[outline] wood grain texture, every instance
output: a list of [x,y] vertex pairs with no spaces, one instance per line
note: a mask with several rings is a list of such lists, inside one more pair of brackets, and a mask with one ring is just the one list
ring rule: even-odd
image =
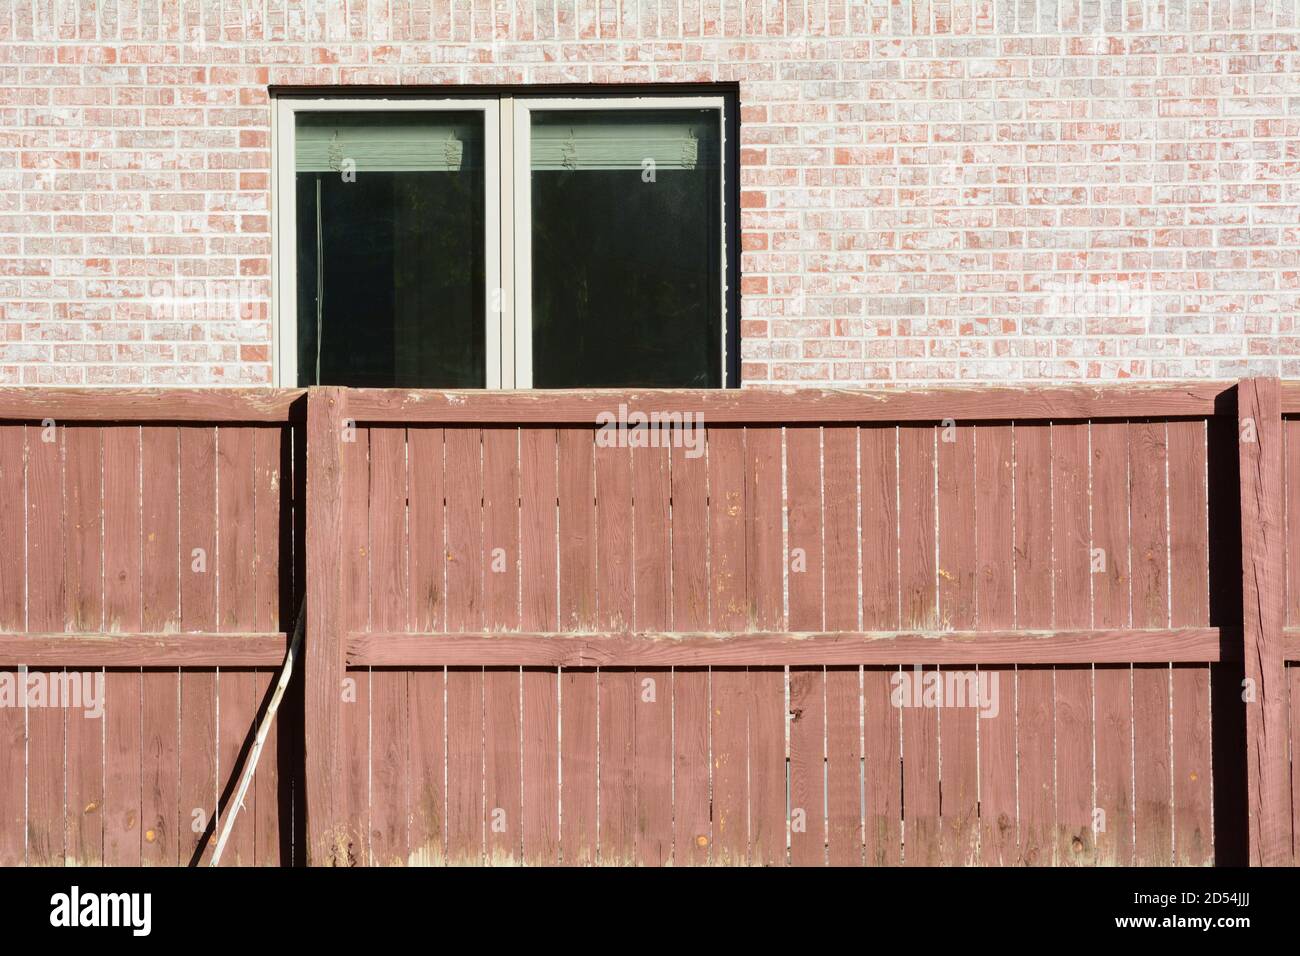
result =
[[[1017,424],[1013,427],[1014,522],[1013,529],[1017,627],[1050,627],[1053,615],[1051,433],[1050,426]],[[1053,686],[1054,673],[1048,668],[1019,667],[1016,673],[1018,832],[1020,862],[1026,865],[1051,865],[1054,861],[1055,748]]]
[[[634,855],[637,865],[660,866],[672,861],[673,841],[672,767],[673,763],[672,674],[669,669],[640,669],[634,673],[633,741],[634,755],[635,833]],[[634,581],[634,620],[638,628],[668,629],[671,625],[672,596],[671,573],[671,449],[641,448],[633,450],[632,465]]]
[[[1092,825],[1093,791],[1093,675],[1090,665],[1056,667],[1054,675],[1055,731],[1055,860],[1058,865],[1075,866],[1094,865],[1096,857]],[[1091,621],[1088,425],[1080,423],[1053,423],[1051,430],[1052,459],[1054,623],[1059,627],[1086,627]]]
[[826,801],[825,787],[826,693],[824,668],[795,668],[790,671],[789,691],[790,739],[790,864],[797,866],[823,866],[827,864]]
[[[825,865],[827,840],[825,805],[826,750],[825,672],[823,667],[797,668],[790,672],[789,711],[790,862],[795,866]],[[794,629],[819,629],[824,625],[823,596],[823,521],[821,428],[799,427],[786,429],[786,474],[785,489],[787,514],[789,622]]]
[[[1179,421],[1166,424],[1169,460],[1168,485],[1170,515],[1170,548],[1171,626],[1195,626],[1209,622],[1209,563],[1206,425],[1199,421]],[[1213,862],[1212,832],[1210,670],[1207,664],[1174,664],[1172,677],[1173,711],[1173,849],[1175,865],[1203,865]]]
[[[386,629],[406,629],[410,610],[410,579],[407,528],[408,472],[405,428],[373,427],[369,429],[370,462],[367,510],[369,520],[367,548],[371,572],[368,594],[371,627]],[[370,808],[369,838],[372,861],[378,865],[405,865],[410,855],[406,790],[409,771],[409,728],[408,674],[382,670],[370,673],[370,764],[369,768]]]
[[[1166,626],[1169,620],[1170,604],[1168,560],[1169,532],[1167,481],[1168,462],[1165,423],[1142,421],[1129,425],[1131,561],[1131,607],[1135,627]],[[1135,855],[1140,865],[1169,866],[1173,860],[1171,717],[1172,670],[1169,666],[1147,665],[1133,668],[1134,744]]]
[[295,405],[305,393],[300,389],[262,388],[0,388],[0,420],[39,422],[49,417],[60,423],[88,421],[103,422],[284,422],[290,419]]
[[[482,510],[483,492],[482,430],[474,428],[448,428],[444,434],[447,462],[455,465],[446,469],[447,533],[447,628],[482,631],[485,619],[483,600],[484,551]],[[481,865],[485,850],[483,672],[481,667],[447,669],[447,862],[457,865]]]
[[[338,865],[358,866],[372,864],[371,803],[372,762],[371,669],[347,670],[340,675],[339,716],[343,745],[344,769],[336,785],[342,790],[344,814],[341,843],[344,852]],[[347,420],[340,436],[329,439],[340,442],[343,465],[342,479],[339,497],[342,514],[356,517],[342,523],[342,547],[341,614],[344,626],[348,629],[370,627],[371,572],[368,510],[371,459],[369,427],[355,427]]]
[[[1129,500],[1128,426],[1124,423],[1095,423],[1090,426],[1091,468],[1091,514],[1093,566],[1092,585],[1092,611],[1094,626],[1130,627]],[[1132,667],[1095,667],[1094,680],[1096,809],[1098,863],[1112,865],[1131,865],[1134,860]]]
[[[218,619],[217,597],[218,561],[217,538],[217,428],[190,424],[179,429],[180,467],[180,622],[182,631],[216,631]],[[180,729],[180,855],[182,862],[206,865],[214,847],[220,792],[218,773],[218,677],[216,671],[188,670],[181,673]]]
[[[557,436],[554,429],[520,429],[520,494],[521,586],[520,627],[558,627],[557,504]],[[560,862],[560,806],[559,675],[555,670],[524,669],[522,675],[523,712],[522,759],[523,772],[522,851],[525,862],[536,865],[554,865]]]
[[[62,631],[65,626],[66,585],[65,546],[63,445],[65,429],[27,428],[28,481],[27,486],[27,614],[29,630]],[[65,859],[65,711],[60,708],[33,706],[27,702],[27,861],[29,865],[62,865]],[[62,679],[61,673],[46,675],[46,679]]]
[[[941,630],[938,602],[936,503],[936,428],[910,425],[899,429],[899,457],[900,585],[903,627],[921,630]],[[931,866],[939,864],[940,834],[939,717],[936,707],[904,705],[901,712],[902,734],[904,834],[903,863],[909,866]],[[904,667],[904,677],[913,683],[934,680],[933,671],[928,676],[914,659],[911,668]],[[904,694],[899,700],[912,700],[911,694]]]
[[419,669],[408,673],[408,702],[409,724],[407,730],[408,776],[406,780],[405,804],[409,813],[408,834],[409,864],[415,866],[431,866],[444,864],[446,857],[445,809],[446,738],[446,687],[444,670]]
[[[378,389],[349,389],[349,402],[359,421],[464,423],[593,424],[599,414],[626,404],[629,411],[652,415],[701,413],[712,424],[765,424],[789,421],[828,423],[839,422],[920,421],[937,423],[947,418],[972,421],[1123,418],[1133,415],[1198,417],[1213,414],[1217,399],[1232,386],[1218,381],[1134,386],[990,386],[895,390],[788,388],[769,387],[738,390],[614,389],[453,391]],[[0,400],[0,418],[4,418],[5,404]]]
[[[407,619],[411,629],[438,631],[445,629],[447,548],[445,533],[444,434],[441,428],[414,427],[407,429],[407,482],[409,490],[407,544],[410,604]],[[407,674],[409,722],[407,730],[408,775],[404,800],[409,814],[408,831],[409,864],[423,866],[440,865],[445,862],[446,686],[444,669],[414,669]]]
[[[1011,425],[981,428],[976,437],[977,555],[977,604],[980,628],[991,629],[1015,626],[1013,512],[1013,438]],[[981,679],[999,687],[999,713],[981,720],[978,726],[980,755],[980,789],[979,852],[983,865],[1010,865],[1019,859],[1016,795],[1016,681],[1013,669],[980,667]]]
[[[0,629],[10,632],[25,631],[26,605],[26,506],[26,438],[24,425],[0,424],[0,554],[4,555],[5,573],[0,574]],[[26,802],[27,734],[25,705],[0,708],[0,866],[18,866],[26,863]]]
[[[743,428],[709,428],[708,437],[709,542],[710,607],[713,627],[744,629],[749,626],[747,524],[745,434]],[[713,669],[710,675],[709,737],[712,757],[712,840],[708,861],[713,865],[747,865],[749,860],[748,807],[748,677],[742,669]]]
[[[149,631],[174,631],[180,628],[179,430],[174,427],[141,427],[141,604],[142,626]],[[144,865],[178,866],[180,832],[179,785],[180,740],[179,735],[180,671],[146,670],[141,675],[142,730],[141,849]]]
[[[103,446],[102,428],[91,425],[64,428],[64,482],[63,497],[65,537],[65,627],[70,633],[103,628],[102,454]],[[83,708],[69,708],[64,714],[65,862],[70,865],[100,865],[103,857],[103,792],[104,760],[102,718],[89,717]]]
[[1057,631],[991,631],[799,633],[785,632],[698,633],[530,632],[419,634],[355,631],[348,639],[349,666],[489,666],[512,662],[531,667],[800,666],[923,664],[927,665],[1128,663],[1132,662],[1213,661],[1220,659],[1220,630],[1212,627]]
[[[296,624],[299,599],[293,592],[293,569],[294,531],[292,523],[292,434],[289,428],[263,427],[253,429],[254,467],[253,572],[250,627],[269,629]],[[301,718],[301,705],[291,696],[283,704],[267,737],[252,782],[254,860],[258,866],[294,865],[293,796],[302,783],[295,772],[301,760],[294,747],[300,736],[295,722]],[[278,671],[268,669],[250,674],[254,717],[260,720],[278,679]]]
[[[596,570],[594,432],[589,428],[566,428],[557,431],[559,606],[560,627],[564,630],[586,630],[594,626],[596,618]],[[560,852],[564,865],[591,865],[597,861],[597,692],[595,671],[565,669],[560,678],[561,765],[560,770],[561,801]]]
[[[597,678],[598,716],[598,861],[603,865],[629,865],[634,859],[636,802],[634,787],[635,675],[630,669],[601,669]],[[613,628],[631,626],[634,619],[633,579],[632,448],[599,446],[594,449],[597,592],[597,626]]]
[[523,785],[522,852],[526,863],[534,865],[555,865],[560,863],[560,744],[559,675],[556,671],[525,668],[522,673],[523,715]]
[[[860,626],[859,498],[860,494],[858,428],[827,427],[823,429],[823,590],[824,626],[832,629]],[[861,866],[864,858],[862,709],[859,667],[825,669],[826,728],[827,860],[831,866]]]
[[[946,627],[971,630],[978,625],[977,588],[976,434],[973,427],[944,426],[940,430],[937,450],[939,615]],[[944,865],[965,866],[976,862],[978,831],[978,696],[940,711],[940,775],[941,859]],[[958,678],[967,681],[970,671],[958,671]],[[978,688],[978,683],[958,685]]]
[[[898,523],[898,430],[894,426],[859,429],[862,578],[862,627],[892,629],[900,627]],[[900,710],[891,703],[892,679],[899,671],[863,668],[863,766],[864,856],[868,866],[896,865],[901,861],[902,838]]]
[[[1293,702],[1300,701],[1300,668],[1290,664],[1286,669],[1290,699],[1293,703],[1290,709],[1290,717],[1289,734],[1292,741],[1300,740],[1300,708]],[[1300,860],[1300,821],[1300,800],[1295,800],[1295,795],[1300,793],[1300,762],[1293,761],[1291,769],[1291,790],[1293,797],[1292,811],[1293,815],[1293,849],[1294,859]]]
[[1254,699],[1246,699],[1246,711],[1250,861],[1255,865],[1284,865],[1290,862],[1290,823],[1286,741],[1287,699],[1286,675],[1281,644],[1285,617],[1283,563],[1283,465],[1280,384],[1275,378],[1244,379],[1238,387],[1239,447],[1240,451],[1244,653],[1247,687],[1254,689]]
[[[748,835],[750,864],[758,866],[784,865],[787,861],[786,674],[782,668],[748,668],[745,691],[748,731]],[[783,598],[783,567],[789,559],[782,542],[783,478],[783,437],[778,429],[745,429],[745,494],[747,601],[751,628],[785,627],[787,616]]]
[[[485,854],[490,864],[517,864],[522,862],[521,700],[521,670],[517,667],[486,669],[483,676],[484,710],[484,764]],[[520,496],[519,431],[511,427],[483,430],[484,626],[490,630],[519,627]]]
[[[217,431],[217,498],[216,551],[213,557],[217,582],[217,630],[254,630],[258,625],[258,593],[256,445],[253,429],[221,426]],[[219,799],[216,821],[218,834],[227,816],[236,813],[221,862],[225,866],[252,866],[256,861],[257,788],[251,786],[238,813],[232,802],[250,745],[260,704],[261,676],[249,670],[225,669],[218,672],[218,725],[217,780]]]
[[314,865],[345,865],[353,859],[351,846],[358,835],[348,833],[346,798],[339,784],[348,768],[342,709],[343,703],[345,610],[343,602],[344,566],[344,524],[343,509],[344,459],[343,427],[347,415],[343,390],[326,387],[309,392],[307,418],[307,485],[313,490],[307,502],[306,537],[306,574],[316,585],[307,593],[306,640],[304,659],[305,721],[306,733],[304,744],[307,788],[308,861]]
[[104,864],[110,866],[139,866],[143,864],[141,816],[143,740],[142,674],[137,671],[108,671],[105,676],[105,723],[103,732],[106,761],[104,771]]
[[[676,668],[672,672],[673,739],[673,863],[678,866],[708,864],[711,843],[710,794],[711,775],[709,737],[710,716],[710,675],[706,669]],[[672,500],[671,523],[671,574],[672,592],[671,623],[675,629],[707,629],[710,617],[708,465],[704,456],[689,457],[683,449],[672,449],[670,463]]]
[[[141,429],[133,426],[103,429],[104,626],[114,633],[134,633],[142,630],[141,573]],[[104,778],[104,864],[135,866],[142,865],[143,725],[143,674],[139,671],[109,671],[105,672]]]
[[282,662],[288,645],[287,635],[280,633],[194,633],[149,632],[143,633],[66,634],[0,634],[0,665],[42,667],[72,666],[77,667],[252,667],[277,665]]

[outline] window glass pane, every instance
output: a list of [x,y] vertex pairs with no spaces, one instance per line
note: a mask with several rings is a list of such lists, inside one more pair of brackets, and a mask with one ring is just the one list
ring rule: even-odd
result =
[[537,387],[662,386],[716,387],[721,385],[722,288],[719,111],[715,109],[630,109],[553,111],[531,110],[532,296],[533,385]]
[[298,384],[413,387],[482,387],[485,383],[485,215],[482,113],[474,111],[413,112],[325,112],[296,114],[295,139],[297,259]]

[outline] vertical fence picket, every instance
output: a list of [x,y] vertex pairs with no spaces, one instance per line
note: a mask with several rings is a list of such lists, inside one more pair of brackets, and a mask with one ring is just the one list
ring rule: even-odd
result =
[[[977,626],[976,549],[977,523],[975,465],[975,428],[950,422],[940,427],[938,447],[939,616],[944,629],[970,630]],[[977,724],[981,712],[978,683],[972,668],[952,667],[940,669],[966,699],[949,700],[940,712],[941,824],[941,861],[946,865],[968,866],[975,861],[978,831],[978,791]]]
[[[130,633],[142,630],[141,573],[141,427],[122,425],[103,428],[104,617],[106,630],[113,633]],[[106,865],[139,866],[142,862],[142,789],[143,679],[141,669],[109,670],[105,674],[104,777],[104,861]]]
[[[447,512],[447,576],[448,630],[475,631],[483,628],[482,435],[480,428],[450,428],[445,431]],[[447,780],[448,862],[458,864],[481,864],[484,848],[483,735],[483,671],[481,667],[450,668],[447,673]]]
[[[825,427],[823,431],[822,523],[824,527],[824,628],[834,631],[857,631],[859,624],[859,525],[858,429],[854,427]],[[862,866],[864,849],[862,814],[862,720],[860,668],[827,667],[825,673],[828,863],[833,866]]]
[[[486,668],[483,677],[484,709],[484,741],[485,833],[487,860],[491,864],[517,864],[522,860],[521,751],[521,673],[518,667]],[[485,627],[492,632],[519,627],[519,431],[514,428],[490,428],[483,431],[483,547]]]
[[[0,551],[5,557],[6,574],[0,575],[0,632],[21,634],[25,629],[26,553],[25,474],[26,468],[25,427],[17,424],[0,424]],[[16,866],[26,863],[26,799],[28,748],[25,707],[16,700],[12,706],[0,707],[0,866]]]
[[[254,431],[248,428],[233,426],[218,429],[216,554],[212,555],[218,582],[218,630],[234,632],[256,631],[257,603],[257,528]],[[261,674],[250,670],[221,668],[218,678],[220,697],[217,762],[221,821],[235,809],[231,804],[259,710]],[[257,788],[250,788],[243,807],[237,814],[220,863],[230,866],[253,865],[256,855]]]
[[[103,429],[84,423],[65,429],[65,533],[66,629],[70,632],[100,632],[103,627],[103,550],[102,521]],[[104,727],[101,717],[92,717],[87,707],[69,707],[65,702],[65,861],[70,865],[94,866],[102,863],[104,830]],[[91,674],[90,668],[68,668],[69,679]],[[102,679],[103,671],[96,669],[92,680]]]
[[[976,598],[981,629],[997,629],[1015,625],[1012,469],[1013,464],[1012,425],[991,425],[980,428],[976,438],[976,475],[977,509],[976,546],[978,569]],[[991,689],[997,687],[999,705],[997,713],[979,721],[979,770],[980,792],[979,848],[982,865],[1010,865],[1019,859],[1016,781],[1016,672],[1010,667],[982,667],[978,670]]]
[[[935,630],[939,628],[936,559],[935,488],[935,451],[936,431],[933,427],[912,426],[899,428],[900,554],[900,576],[902,627],[908,630]],[[904,831],[903,863],[910,866],[931,866],[939,864],[939,715],[936,707],[919,705],[924,698],[924,684],[938,672],[918,666],[904,671],[904,703],[901,714],[902,730]]]
[[[787,558],[790,630],[797,631],[819,631],[823,629],[823,571],[822,430],[814,426],[786,429]],[[790,669],[789,737],[790,811],[790,863],[800,866],[826,864],[826,831],[825,804],[826,675],[824,667],[794,667]]]
[[[778,667],[749,667],[745,692],[748,733],[748,822],[749,864],[762,866],[783,865],[786,861],[787,796],[785,671]],[[783,569],[791,556],[782,547],[782,511],[784,506],[781,429],[773,428],[746,428],[744,441],[745,463],[744,513],[746,542],[747,598],[750,626],[760,630],[781,630],[788,627],[783,600]]]
[[[746,604],[747,556],[745,539],[748,502],[745,496],[745,430],[733,427],[713,427],[708,432],[709,563],[712,630],[743,630],[749,625]],[[713,865],[746,865],[748,861],[748,825],[747,676],[742,668],[712,668],[710,675],[710,735],[712,758],[712,842],[710,861]]]
[[[521,559],[520,628],[544,631],[555,630],[558,622],[557,511],[557,434],[554,428],[525,428],[520,431]],[[559,864],[560,781],[559,726],[559,675],[555,670],[526,668],[522,675],[523,713],[523,791],[522,850],[525,862],[540,865]]]
[[[287,563],[292,557],[292,531],[286,528],[292,496],[289,490],[289,469],[284,467],[289,447],[289,429],[279,426],[253,429],[253,471],[250,481],[253,496],[251,605],[248,630],[263,633],[294,629],[297,610]],[[294,780],[291,772],[281,779],[281,760],[291,764],[297,761],[291,745],[281,754],[280,740],[296,733],[295,712],[302,710],[291,702],[283,704],[257,764],[246,811],[252,815],[253,858],[258,866],[288,865],[292,862],[290,826],[292,811],[289,800]],[[252,702],[248,731],[253,733],[280,675],[272,669],[248,673]]]
[[[676,866],[708,864],[711,839],[710,807],[709,674],[706,668],[676,668],[672,671],[673,797],[673,861]],[[710,612],[708,463],[705,457],[706,434],[697,434],[698,454],[689,453],[686,448],[672,448],[670,467],[671,491],[671,625],[675,630],[707,630]]]
[[[1210,624],[1208,592],[1209,542],[1208,538],[1206,484],[1207,465],[1206,430],[1204,422],[1191,420],[1167,422],[1170,559],[1170,626],[1202,626]],[[1173,798],[1173,862],[1179,865],[1201,866],[1213,860],[1212,832],[1210,676],[1208,664],[1175,663],[1172,676]]]
[[[1134,627],[1165,627],[1169,622],[1167,447],[1164,422],[1142,422],[1129,425],[1131,508],[1131,604]],[[1135,858],[1141,865],[1166,866],[1172,863],[1171,701],[1172,672],[1169,665],[1143,664],[1133,667]]]
[[[444,500],[444,434],[441,428],[414,427],[407,429],[408,485],[408,515],[409,627],[413,631],[438,633],[446,628],[446,554]],[[445,862],[445,776],[446,772],[445,671],[441,668],[412,670],[408,674],[409,726],[407,730],[408,778],[405,795],[408,814],[409,861],[414,865],[438,865]]]
[[[559,428],[557,448],[558,501],[559,621],[560,631],[592,629],[596,620],[596,540],[595,533],[594,434],[591,428]],[[561,764],[561,855],[564,865],[583,865],[596,863],[597,839],[597,696],[595,671],[587,669],[565,669],[560,676]]]
[[[179,428],[144,425],[141,440],[141,590],[142,626],[149,631],[173,631],[180,626],[180,483]],[[141,799],[142,855],[145,865],[177,866],[182,837],[180,827],[180,673],[175,669],[145,669],[141,677],[142,723],[142,776]]]
[[[217,429],[209,426],[188,426],[180,429],[180,623],[182,631],[217,631]],[[216,670],[195,668],[182,670],[180,698],[180,808],[178,829],[181,863],[208,863],[215,842],[219,788],[217,763],[219,690]]]
[[[1053,542],[1053,612],[1056,629],[1088,628],[1091,615],[1088,460],[1088,425],[1056,422],[1051,425]],[[1095,844],[1092,826],[1093,788],[1093,676],[1091,666],[1057,666],[1054,671],[1055,691],[1056,783],[1055,802],[1055,859],[1058,865],[1090,865],[1095,863]]]
[[[1049,424],[1016,424],[1013,429],[1014,562],[1017,628],[1044,629],[1052,625],[1052,554],[1051,437]],[[1053,668],[1034,666],[1016,668],[1018,840],[1021,863],[1028,865],[1051,865],[1054,861],[1054,729]]]
[[[898,533],[899,517],[898,430],[893,427],[863,427],[860,433],[860,472],[863,627],[869,630],[896,630],[900,628],[900,601]],[[865,667],[863,673],[863,710],[865,853],[867,866],[897,865],[901,860],[902,836],[902,781],[900,711],[891,700],[899,669]]]
[[[27,559],[28,631],[49,633],[64,631],[66,587],[64,557],[65,548],[63,446],[67,426],[34,426],[27,428]],[[27,858],[30,865],[62,865],[65,857],[65,776],[64,772],[65,714],[61,708],[33,705],[29,699],[27,709],[28,755],[28,789]]]
[[[635,859],[638,865],[660,866],[670,862],[673,848],[672,801],[672,720],[673,690],[671,670],[660,668],[639,668],[634,673],[633,719],[635,819]],[[639,632],[665,632],[671,630],[670,461],[671,447],[643,447],[632,450],[632,472],[635,603],[634,628]]]
[[[405,428],[370,427],[370,477],[366,512],[369,516],[369,533],[366,545],[371,571],[368,594],[370,626],[377,630],[406,631],[410,609],[407,525],[408,475]],[[370,839],[372,860],[378,865],[404,865],[410,860],[406,782],[409,773],[408,744],[409,707],[407,674],[377,668],[370,673]]]
[[[1125,628],[1131,626],[1130,612],[1128,443],[1126,422],[1098,422],[1091,425],[1091,514],[1093,569],[1093,627]],[[1096,837],[1099,863],[1128,866],[1134,861],[1132,749],[1133,722],[1131,665],[1098,665],[1094,674],[1095,749],[1096,757]]]
[[[635,673],[628,668],[601,668],[597,675],[598,722],[598,861],[604,865],[627,865],[632,861],[635,847],[634,737]],[[629,631],[633,625],[633,561],[632,460],[630,447],[597,445],[594,451],[596,520],[597,626],[605,631]]]

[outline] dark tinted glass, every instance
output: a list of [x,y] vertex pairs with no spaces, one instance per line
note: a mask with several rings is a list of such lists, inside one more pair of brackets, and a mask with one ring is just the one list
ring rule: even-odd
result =
[[447,113],[299,113],[297,123],[297,242],[298,383],[386,387],[482,387],[485,383],[485,261],[482,114],[458,111]]
[[533,385],[537,387],[665,386],[720,387],[722,324],[720,154],[717,110],[624,110],[533,111],[531,152]]

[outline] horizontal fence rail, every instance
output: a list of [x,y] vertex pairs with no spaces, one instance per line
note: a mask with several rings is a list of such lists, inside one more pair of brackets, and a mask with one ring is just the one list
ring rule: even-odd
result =
[[[0,389],[0,706],[0,812],[0,863],[204,863],[281,664],[299,600],[306,605],[305,667],[283,706],[222,863],[313,864],[509,863],[722,865],[1278,864],[1296,860],[1300,667],[1300,383],[1254,380],[1145,386],[953,388],[878,392],[809,389],[536,391]],[[104,681],[94,717],[48,703],[85,674]]]
[[640,390],[412,391],[392,389],[353,389],[348,392],[348,413],[356,422],[375,423],[513,424],[593,424],[601,414],[617,414],[620,405],[635,411],[703,415],[712,424],[754,424],[791,422],[846,423],[963,420],[969,421],[1131,418],[1138,414],[1156,417],[1205,417],[1211,415],[1232,386],[1211,382],[1186,385],[1151,385],[1095,387],[962,387],[865,392],[860,389],[765,388],[744,390]]
[[891,665],[1068,664],[1170,662],[1216,662],[1233,657],[1233,648],[1224,657],[1217,627],[1172,629],[1041,631],[853,632],[827,633],[758,632],[721,634],[677,632],[627,634],[490,632],[420,634],[355,632],[348,636],[347,661],[348,666],[462,666],[621,667],[656,666]]

